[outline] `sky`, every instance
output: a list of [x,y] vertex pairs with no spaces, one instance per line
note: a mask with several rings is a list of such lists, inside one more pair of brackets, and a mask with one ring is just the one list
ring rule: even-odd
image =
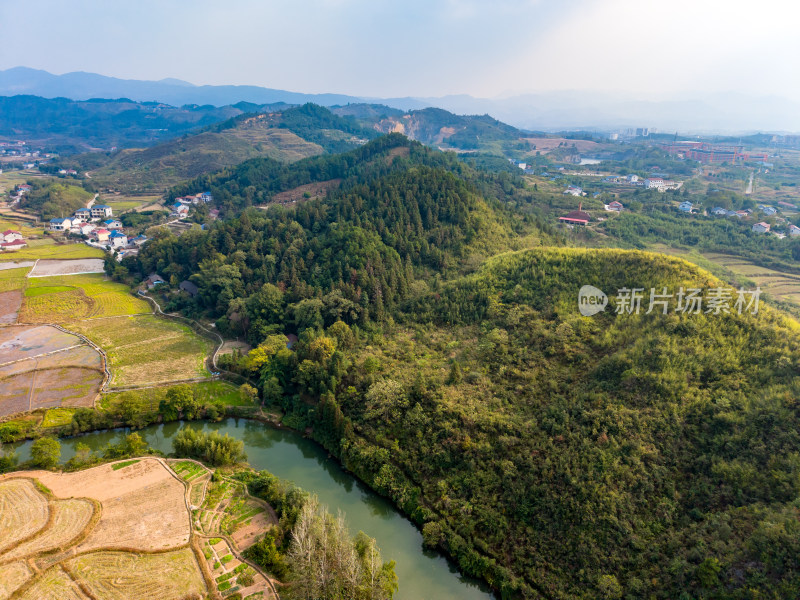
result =
[[85,71],[124,78],[154,80],[171,77],[197,84],[248,84],[308,93],[332,92],[367,97],[433,97],[459,93],[490,98],[520,94],[567,90],[615,92],[638,98],[658,99],[731,91],[776,95],[800,101],[800,37],[795,30],[800,18],[800,4],[792,0],[465,0],[142,0],[130,3],[102,0],[0,0],[0,23],[3,33],[0,69],[24,65],[57,73]]

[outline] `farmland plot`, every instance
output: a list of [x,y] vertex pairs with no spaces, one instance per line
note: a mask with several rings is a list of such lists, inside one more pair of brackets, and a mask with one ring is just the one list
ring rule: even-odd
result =
[[172,552],[156,554],[135,554],[127,552],[98,552],[79,556],[66,562],[67,567],[76,579],[88,588],[93,597],[108,600],[140,600],[147,599],[170,600],[180,600],[188,597],[201,598],[205,596],[206,588],[201,572],[191,549],[186,548]]
[[0,600],[7,600],[12,594],[16,590],[24,584],[31,576],[30,569],[22,562],[17,562],[0,566]]
[[143,315],[121,319],[101,319],[85,321],[71,325],[72,330],[82,333],[103,349],[107,354],[112,375],[110,386],[115,387],[137,384],[168,382],[207,376],[208,372],[204,369],[204,360],[210,348],[210,342],[196,335],[187,327],[149,315]]
[[49,509],[47,500],[35,487],[32,481],[28,479],[8,479],[0,482],[0,553],[5,551],[35,534],[47,524],[49,516]]
[[89,524],[95,511],[95,507],[90,501],[83,499],[65,499],[52,502],[53,517],[45,531],[29,541],[22,543],[2,556],[2,560],[13,559],[18,559],[42,552],[59,549],[64,549],[77,539]]

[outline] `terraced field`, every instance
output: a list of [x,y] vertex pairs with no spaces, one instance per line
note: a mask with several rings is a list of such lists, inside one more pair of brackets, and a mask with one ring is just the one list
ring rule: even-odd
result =
[[255,542],[258,534],[268,528],[274,520],[272,516],[263,504],[248,496],[243,485],[237,482],[223,480],[219,482],[210,482],[207,487],[205,500],[197,516],[197,521],[203,533],[210,536],[222,534],[229,536],[239,548],[247,548]]
[[66,499],[54,501],[51,506],[52,516],[47,529],[40,535],[26,542],[20,544],[4,555],[3,560],[15,560],[54,550],[63,550],[77,542],[83,532],[89,525],[96,511],[99,513],[99,506],[95,507],[94,503],[84,499]]
[[31,480],[25,479],[16,479],[5,481],[0,481],[0,556],[4,552],[35,534],[47,524],[49,517],[48,504],[46,498],[39,493]]
[[208,376],[203,363],[211,347],[211,343],[193,333],[188,327],[149,315],[124,318],[87,320],[71,325],[71,329],[84,335],[106,351],[112,375],[110,386],[115,387],[130,385],[176,381]]
[[94,598],[101,598],[105,600],[125,600],[142,599],[181,600],[187,598],[204,598],[206,590],[206,586],[191,549],[185,548],[171,552],[155,554],[135,554],[128,552],[100,552],[82,555],[65,563],[69,573],[88,588]]
[[28,566],[22,562],[17,562],[4,565],[0,565],[0,600],[7,600],[15,590],[22,586],[32,575]]

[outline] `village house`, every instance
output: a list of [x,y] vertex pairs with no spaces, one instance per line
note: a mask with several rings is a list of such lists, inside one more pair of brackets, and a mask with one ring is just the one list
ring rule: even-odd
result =
[[729,211],[724,208],[720,207],[716,207],[711,210],[713,215],[722,216],[728,215],[730,211]]
[[666,185],[664,179],[660,177],[649,177],[644,180],[644,185],[645,189],[655,189],[662,192],[666,189]]
[[765,233],[770,231],[770,225],[764,222],[760,222],[752,225],[752,231],[758,233]]
[[606,205],[606,210],[611,211],[621,212],[623,210],[623,206],[621,202],[615,200]]
[[183,204],[177,202],[171,206],[173,212],[171,216],[175,216],[179,218],[184,218],[188,215],[189,211],[189,207]]
[[149,289],[152,289],[159,285],[166,283],[162,277],[155,273],[153,273],[147,277],[144,281],[145,286]]
[[23,248],[27,246],[27,242],[21,239],[5,242],[0,243],[0,247],[3,251],[16,250]]
[[147,237],[143,235],[139,235],[139,236],[133,238],[129,240],[129,244],[130,243],[138,247],[142,246],[142,245],[148,241]]
[[119,231],[114,231],[109,234],[109,240],[114,248],[118,248],[122,247],[127,246],[128,240],[127,236],[123,233]]
[[777,209],[771,206],[765,205],[759,205],[759,208],[764,214],[768,216],[773,215],[777,213]]
[[17,189],[20,194],[25,194],[31,191],[33,187],[27,184],[22,184],[17,186]]
[[23,236],[19,231],[13,230],[6,230],[0,234],[0,242],[11,242],[19,240],[23,240]]
[[85,223],[90,221],[92,216],[90,209],[86,208],[81,208],[76,210],[73,216],[73,224],[77,222],[80,223]]
[[683,201],[685,202],[680,203],[678,207],[679,210],[683,212],[690,213],[691,213],[693,209],[693,205],[692,203],[688,201]]
[[184,292],[190,295],[188,296],[194,297],[198,294],[199,288],[193,283],[187,280],[183,280],[179,285],[179,289]]
[[559,221],[571,225],[579,225],[584,226],[591,220],[591,216],[587,213],[582,210],[582,203],[578,210],[572,211],[565,216],[559,217]]
[[577,186],[571,185],[569,185],[565,191],[562,193],[566,194],[569,194],[575,196],[584,196],[585,194],[581,188]]
[[95,226],[93,224],[87,223],[83,223],[79,225],[79,233],[82,235],[89,235],[95,230]]
[[67,218],[55,218],[50,220],[48,227],[49,230],[54,231],[58,231],[63,232],[67,231],[71,228],[72,224],[71,220]]
[[110,231],[100,228],[102,229],[96,229],[94,232],[97,238],[98,242],[107,242],[109,238]]
[[106,218],[109,218],[113,216],[113,211],[110,206],[101,204],[102,205],[93,205],[90,209],[92,219],[98,220]]
[[117,219],[110,219],[102,222],[102,227],[110,230],[115,229],[121,229],[123,226],[121,222]]
[[207,191],[200,193],[200,199],[205,203],[209,203],[213,201],[213,197],[211,193],[212,192]]
[[793,224],[789,225],[788,230],[790,236],[796,236],[800,235],[800,227],[797,226]]

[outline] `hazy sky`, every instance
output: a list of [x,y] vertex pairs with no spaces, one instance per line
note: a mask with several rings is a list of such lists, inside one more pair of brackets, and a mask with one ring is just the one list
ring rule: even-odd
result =
[[423,0],[142,0],[127,2],[104,0],[0,0],[3,43],[0,49],[0,69],[23,65],[59,73],[80,70],[133,79],[179,78],[198,84],[251,84],[303,92],[333,92],[376,97],[466,94],[485,97],[552,90],[594,90],[631,92],[638,96],[675,96],[685,92],[737,91],[774,94],[800,100],[800,34],[800,4],[793,0]]

